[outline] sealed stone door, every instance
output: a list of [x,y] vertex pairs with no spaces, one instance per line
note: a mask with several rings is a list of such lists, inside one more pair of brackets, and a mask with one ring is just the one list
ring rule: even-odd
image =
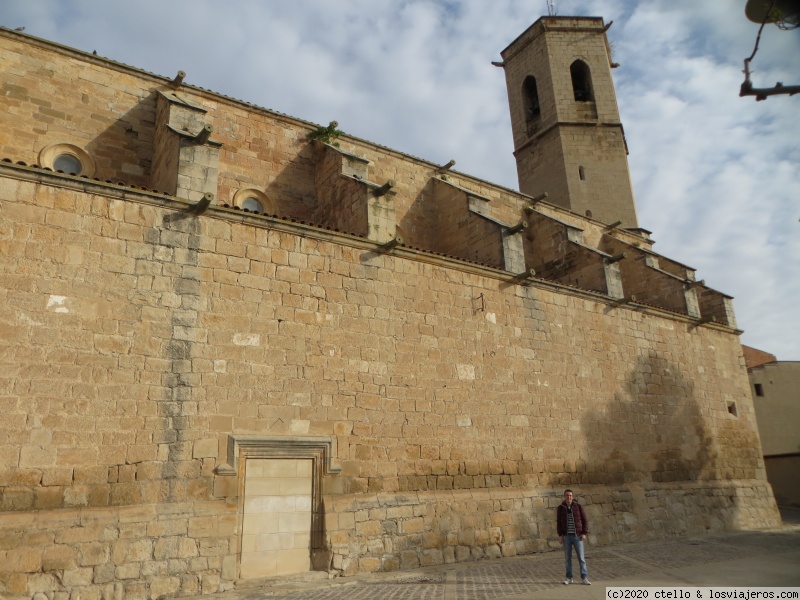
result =
[[241,578],[255,578],[306,572],[311,568],[310,556],[312,511],[312,459],[259,458],[245,460],[244,511],[242,525]]

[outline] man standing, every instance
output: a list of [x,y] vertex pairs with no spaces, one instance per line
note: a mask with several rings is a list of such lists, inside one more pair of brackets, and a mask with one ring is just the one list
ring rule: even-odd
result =
[[588,520],[582,506],[574,500],[572,490],[568,489],[564,493],[564,501],[557,507],[557,532],[560,543],[564,546],[566,569],[566,579],[563,583],[568,585],[573,583],[572,557],[572,549],[574,546],[580,566],[580,572],[583,584],[590,585],[584,553],[584,547],[583,543],[589,532]]

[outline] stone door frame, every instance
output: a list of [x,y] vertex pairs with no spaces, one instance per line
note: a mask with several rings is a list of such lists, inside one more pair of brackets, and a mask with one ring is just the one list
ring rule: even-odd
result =
[[227,464],[218,466],[217,475],[238,476],[238,537],[237,562],[241,561],[244,512],[245,466],[248,459],[312,459],[311,523],[311,542],[310,557],[313,570],[328,570],[330,559],[330,552],[325,543],[325,515],[322,494],[322,483],[324,475],[335,475],[341,473],[341,466],[333,459],[336,455],[335,439],[327,437],[301,436],[280,436],[228,435]]

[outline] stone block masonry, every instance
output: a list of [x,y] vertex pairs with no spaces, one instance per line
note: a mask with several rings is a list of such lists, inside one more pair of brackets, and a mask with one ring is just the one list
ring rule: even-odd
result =
[[[379,256],[341,236],[307,228],[303,234],[227,219],[224,215],[178,219],[181,204],[144,195],[122,199],[57,187],[8,177],[2,181],[2,231],[17,233],[4,239],[3,352],[3,491],[0,517],[7,571],[5,593],[64,588],[107,589],[120,584],[127,595],[225,590],[237,577],[240,534],[239,487],[214,471],[226,461],[227,435],[316,436],[334,441],[341,472],[322,479],[329,567],[346,574],[548,549],[551,506],[566,485],[582,488],[602,539],[619,540],[638,532],[645,536],[774,524],[776,518],[757,448],[753,416],[736,336],[722,329],[695,328],[674,319],[627,309],[544,286],[510,286],[476,267],[436,264],[414,256]],[[624,510],[612,500],[622,489],[630,496]],[[737,418],[726,410],[731,400],[739,404]],[[485,310],[476,310],[477,295],[484,296]]]
[[[619,220],[627,227],[637,227],[637,218],[627,161],[627,148],[619,115],[611,71],[611,54],[602,17],[560,17],[552,16],[539,19],[502,52],[507,85],[520,191],[535,196],[548,191],[551,202],[577,213],[609,223]],[[576,68],[585,75],[582,85],[576,79]],[[532,112],[527,108],[533,101],[539,108],[538,112]]]
[[[553,510],[568,485],[588,509],[599,543],[775,525],[779,518],[765,475],[752,403],[730,298],[695,281],[693,269],[654,254],[646,232],[612,224],[347,135],[336,148],[308,139],[312,124],[0,28],[0,70],[9,74],[0,98],[0,197],[0,596],[44,600],[123,598],[148,600],[229,590],[238,579],[310,568],[346,575],[548,550],[554,546]],[[93,176],[56,173],[47,162],[59,144],[95,161]],[[262,203],[263,215],[244,211],[240,201],[251,196]],[[556,152],[535,164],[568,163],[569,156]],[[598,101],[593,110],[606,116],[610,106]],[[543,110],[557,101],[543,96]]]

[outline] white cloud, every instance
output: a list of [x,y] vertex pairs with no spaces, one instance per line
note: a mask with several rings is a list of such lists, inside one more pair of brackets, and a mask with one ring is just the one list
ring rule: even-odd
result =
[[[346,132],[433,161],[457,160],[457,169],[509,187],[517,186],[503,72],[489,65],[505,47],[547,9],[544,0],[475,0],[449,3],[424,0],[379,3],[369,0],[283,2],[186,0],[125,2],[102,0],[7,0],[0,4],[0,23],[9,27],[26,26],[29,33],[167,76],[186,69],[187,82],[323,125],[336,118]],[[777,354],[778,358],[800,360],[800,320],[796,306],[800,295],[800,119],[800,97],[776,96],[764,102],[738,97],[743,59],[751,54],[758,26],[745,20],[741,3],[656,0],[645,2],[601,0],[557,1],[558,13],[592,15],[615,21],[608,33],[620,68],[614,72],[621,115],[631,151],[629,158],[641,225],[654,232],[657,251],[696,268],[709,285],[734,296],[743,342]],[[755,85],[799,84],[800,35],[766,27],[753,65]]]

